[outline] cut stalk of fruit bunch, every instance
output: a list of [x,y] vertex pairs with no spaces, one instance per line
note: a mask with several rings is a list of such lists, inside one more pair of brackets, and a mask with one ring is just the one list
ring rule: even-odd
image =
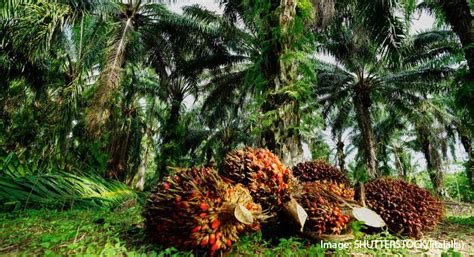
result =
[[154,189],[148,198],[144,208],[143,215],[145,219],[146,230],[151,239],[167,246],[173,246],[179,249],[199,249],[213,255],[218,252],[229,250],[241,233],[259,229],[260,223],[266,217],[262,213],[262,207],[254,202],[248,190],[240,184],[232,185],[224,182],[212,168],[193,168],[185,170],[176,171],[174,175],[168,177]]
[[285,205],[285,209],[287,212],[292,218],[292,219],[297,221],[297,223],[300,227],[300,231],[303,232],[305,223],[308,217],[308,215],[304,208],[293,198],[292,199],[292,200]]

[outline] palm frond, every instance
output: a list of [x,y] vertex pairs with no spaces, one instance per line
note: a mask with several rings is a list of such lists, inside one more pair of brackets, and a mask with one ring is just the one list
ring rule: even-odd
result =
[[52,174],[33,175],[19,176],[0,176],[0,202],[4,203],[4,208],[9,206],[18,204],[23,208],[52,208],[77,207],[114,207],[131,200],[135,200],[137,196],[134,191],[124,184],[117,181],[108,181],[98,176],[94,175],[75,174],[63,172],[59,172]]
[[388,54],[396,53],[405,38],[406,29],[405,24],[400,17],[396,16],[396,10],[400,8],[399,1],[395,0],[380,0],[366,1],[362,0],[357,2],[357,7],[358,13],[361,17],[370,35],[375,42],[383,47],[383,53]]

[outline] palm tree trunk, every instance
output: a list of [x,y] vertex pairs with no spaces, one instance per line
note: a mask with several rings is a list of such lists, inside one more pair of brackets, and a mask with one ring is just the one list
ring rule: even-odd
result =
[[[294,49],[293,38],[294,35],[289,30],[296,15],[297,0],[282,0],[280,1],[272,1],[265,17],[267,26],[264,40],[269,43],[268,50],[263,53],[265,60],[262,64],[261,69],[263,75],[268,83],[265,91],[269,93],[262,109],[265,120],[271,122],[263,128],[260,145],[267,148],[272,151],[281,158],[284,163],[290,166],[302,161],[303,157],[303,150],[301,140],[298,129],[300,124],[299,103],[294,99],[289,99],[289,96],[284,93],[280,92],[281,88],[292,85],[296,82],[298,70],[298,63],[295,61],[282,61],[282,56]],[[274,33],[275,28],[279,28],[281,32],[280,36]]]
[[119,129],[111,133],[109,142],[108,151],[111,154],[107,162],[106,178],[116,179],[122,181],[125,179],[124,175],[126,168],[128,157],[129,133],[129,127],[127,126],[123,129]]
[[474,76],[474,47],[471,46],[474,44],[474,20],[471,14],[471,8],[466,0],[439,0],[439,4],[443,12],[447,22],[451,24],[453,30],[459,37],[464,50],[465,55],[470,71],[470,78],[472,79]]
[[371,102],[368,93],[364,92],[357,92],[354,97],[354,103],[356,107],[356,111],[359,129],[360,129],[362,137],[362,145],[364,149],[361,149],[364,155],[364,156],[366,162],[368,178],[373,179],[379,176],[377,156],[376,149],[376,144],[369,107]]
[[464,148],[468,155],[468,160],[465,166],[466,171],[466,175],[470,184],[471,188],[474,189],[474,160],[472,154],[472,141],[470,137],[464,134],[460,133],[459,133],[461,141],[462,144]]
[[403,164],[402,160],[400,156],[400,153],[402,150],[398,148],[394,148],[393,151],[394,157],[394,161],[397,171],[398,171],[398,175],[401,179],[406,180],[407,178],[407,174]]
[[443,177],[441,161],[441,157],[438,151],[432,143],[430,139],[429,133],[427,128],[418,128],[418,135],[420,138],[421,147],[426,161],[427,166],[427,170],[429,174],[432,184],[434,192],[440,197],[444,196],[442,185]]
[[137,181],[134,187],[136,189],[140,191],[143,191],[145,182],[145,179],[146,169],[148,165],[149,151],[148,145],[149,144],[145,143],[144,150],[143,160],[140,164],[137,175]]
[[342,172],[346,172],[345,166],[345,162],[344,143],[342,140],[342,132],[339,132],[337,138],[336,148],[336,152],[337,160],[339,168]]
[[212,147],[207,147],[206,152],[206,165],[204,166],[209,167],[214,167],[215,165],[213,158],[212,160],[213,155],[213,151]]
[[159,169],[157,172],[158,178],[162,177],[168,174],[167,167],[169,165],[175,165],[174,161],[176,160],[176,157],[180,155],[179,150],[180,146],[179,131],[179,126],[181,107],[183,101],[183,97],[176,97],[172,101],[171,105],[170,114],[165,125],[163,137],[161,145],[162,145],[160,160],[158,167]]
[[385,176],[390,175],[390,167],[388,163],[388,156],[387,145],[384,143],[381,144],[380,145],[379,143],[380,147],[378,150],[379,155],[378,156],[380,161],[381,159],[383,166],[378,168],[381,175]]

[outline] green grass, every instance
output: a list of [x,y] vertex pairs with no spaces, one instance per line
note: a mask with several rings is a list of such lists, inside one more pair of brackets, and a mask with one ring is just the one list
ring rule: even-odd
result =
[[[193,256],[192,252],[184,252],[171,248],[167,249],[147,243],[142,227],[142,220],[138,206],[118,211],[111,211],[106,209],[72,210],[67,211],[45,210],[30,210],[10,214],[4,213],[0,214],[0,255],[23,256],[39,255],[50,256],[76,255],[83,256]],[[277,255],[286,256],[320,256],[324,253],[318,245],[310,245],[304,240],[294,238],[282,239],[277,245],[271,245],[263,239],[261,233],[243,236],[231,255],[260,256]]]
[[146,253],[151,254],[156,250],[152,245],[138,243],[143,237],[142,230],[137,226],[141,221],[138,208],[133,207],[122,211],[111,211],[104,209],[59,211],[51,210],[30,210],[20,213],[0,215],[0,253],[9,253],[13,255],[42,255],[51,256],[76,254],[85,256],[92,255],[114,256],[127,254],[127,256],[140,256]]
[[474,216],[449,216],[445,219],[449,222],[455,224],[464,225],[468,225],[473,226],[472,228],[474,229]]
[[[139,206],[124,208],[120,210],[94,209],[59,211],[55,210],[29,210],[12,213],[0,213],[0,256],[64,256],[68,255],[83,256],[195,256],[190,252],[184,252],[171,248],[165,249],[147,242],[143,230],[142,220]],[[264,238],[261,232],[243,236],[235,246],[229,256],[323,256],[328,253],[338,256],[347,256],[351,253],[377,256],[410,255],[407,249],[358,249],[354,247],[344,250],[322,249],[320,245],[298,238],[281,238],[270,241]],[[394,240],[399,238],[395,236],[385,232],[374,235],[360,235],[359,239],[373,240],[377,239]],[[445,220],[454,225],[459,224],[464,226],[473,224],[473,217],[449,217]],[[455,252],[448,252],[446,256],[457,256]]]

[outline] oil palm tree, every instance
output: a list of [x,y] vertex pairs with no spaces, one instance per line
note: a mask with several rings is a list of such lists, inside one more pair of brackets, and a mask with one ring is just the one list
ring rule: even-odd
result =
[[[304,92],[309,86],[307,80],[312,78],[312,70],[304,67],[309,64],[306,53],[311,52],[314,41],[309,32],[300,29],[310,22],[313,14],[311,4],[298,5],[293,1],[271,2],[251,2],[236,0],[222,1],[224,8],[224,19],[214,17],[212,20],[220,24],[228,44],[235,54],[243,56],[241,67],[233,66],[229,75],[216,76],[212,80],[210,97],[208,103],[215,102],[229,103],[228,98],[235,96],[244,101],[246,96],[251,95],[261,100],[259,104],[262,111],[260,126],[256,129],[260,135],[259,145],[270,149],[283,158],[284,163],[291,164],[302,158],[302,149],[300,131],[299,102],[305,96]],[[281,33],[273,33],[275,28],[279,28]],[[204,108],[212,107],[206,104]],[[234,37],[231,41],[229,36]],[[305,76],[301,75],[306,72]]]
[[202,82],[224,73],[231,64],[240,62],[242,58],[237,54],[231,54],[228,45],[222,42],[224,37],[220,35],[221,31],[209,17],[218,17],[210,12],[201,9],[196,6],[186,7],[183,15],[164,11],[148,23],[143,23],[141,28],[134,37],[141,49],[140,54],[143,66],[150,67],[157,75],[157,94],[158,100],[166,105],[166,114],[161,122],[160,133],[158,138],[159,144],[158,165],[156,179],[166,174],[166,165],[176,165],[181,155],[185,156],[184,140],[187,129],[182,120],[185,99],[198,99],[198,94],[207,87]]
[[127,63],[132,62],[139,56],[143,56],[141,52],[143,47],[143,39],[151,34],[159,33],[154,28],[154,23],[158,22],[171,16],[166,7],[160,4],[138,1],[129,1],[126,3],[117,3],[112,18],[109,33],[109,41],[106,49],[105,60],[100,70],[100,74],[97,81],[97,87],[87,113],[86,118],[90,133],[94,138],[98,138],[102,132],[102,128],[106,123],[109,118],[114,103],[113,98],[114,94],[119,90],[123,69]]
[[[409,106],[415,106],[426,96],[431,92],[442,90],[438,82],[447,79],[451,69],[446,65],[440,65],[440,60],[444,60],[452,45],[446,38],[445,32],[428,32],[418,35],[410,46],[405,51],[401,47],[396,49],[397,53],[393,54],[381,45],[375,43],[365,36],[363,28],[358,21],[353,21],[333,27],[322,47],[325,53],[332,55],[336,60],[336,64],[319,62],[316,67],[320,85],[317,89],[318,100],[328,109],[336,107],[346,110],[352,110],[355,114],[359,130],[362,137],[362,144],[358,151],[363,152],[369,178],[374,178],[380,175],[377,158],[377,139],[374,132],[373,109],[382,106],[389,111],[402,110],[403,114],[411,112]],[[388,56],[398,55],[403,56],[403,62],[393,65],[389,58],[382,58]]]

